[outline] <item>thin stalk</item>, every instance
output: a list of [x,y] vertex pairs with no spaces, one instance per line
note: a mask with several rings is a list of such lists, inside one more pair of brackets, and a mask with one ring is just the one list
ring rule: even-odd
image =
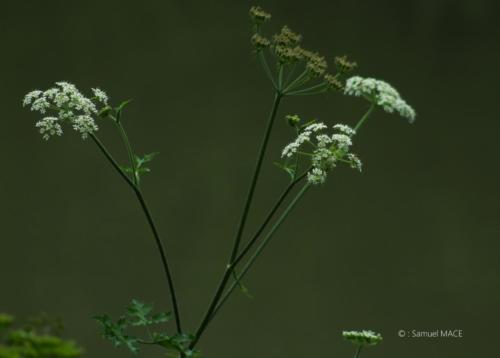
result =
[[266,218],[254,235],[235,259],[232,266],[236,266],[244,257],[247,253],[252,247],[272,218],[283,202],[295,185],[301,181],[306,176],[308,171],[306,171],[291,182],[283,192],[270,211],[266,217]]
[[139,186],[139,180],[137,170],[136,162],[130,141],[129,140],[125,130],[122,123],[118,120],[114,120],[114,121],[118,128],[123,142],[124,142],[128,155],[131,167],[133,174],[133,181],[136,186]]
[[138,199],[152,231],[161,257],[163,267],[167,280],[168,284],[173,308],[175,316],[176,327],[179,334],[182,334],[182,329],[180,316],[177,298],[173,279],[167,258],[166,253],[165,247],[160,237],[154,221],[151,214],[147,204],[140,190],[136,188],[135,192]]
[[271,71],[266,59],[265,55],[263,51],[259,51],[258,56],[262,66],[265,72],[269,79],[272,83],[273,86],[277,91],[278,87],[274,78]]
[[296,63],[295,62],[292,66],[292,67],[287,75],[287,76],[283,84],[283,86],[287,86],[291,78],[295,71],[296,67]]
[[375,103],[372,103],[370,107],[360,120],[358,122],[354,128],[353,128],[356,133],[359,129],[369,117],[371,115],[375,108]]
[[313,95],[322,94],[327,92],[327,89],[324,89],[322,90],[311,92],[304,93],[294,94],[294,96],[306,96]]
[[[260,255],[278,229],[293,209],[299,200],[306,192],[309,188],[311,184],[306,183],[285,210],[278,220],[273,226],[262,242],[258,247],[252,256],[251,256],[239,275],[237,280],[239,281],[243,278]],[[213,314],[210,318],[211,319],[214,317],[227,300],[237,285],[237,282],[234,282],[228,289],[222,297],[216,307]]]
[[[242,286],[241,282],[238,279],[238,274],[235,268],[238,264],[245,256],[249,251],[258,239],[283,202],[294,187],[298,183],[307,175],[308,170],[300,175],[295,177],[289,184],[282,193],[266,217],[264,221],[259,228],[255,233],[252,238],[245,246],[235,259],[232,264],[232,274],[235,281],[239,283],[240,287]],[[298,169],[298,162],[295,167]],[[298,158],[298,154],[296,157]]]
[[354,357],[354,358],[358,358],[362,349],[362,346],[359,346],[356,351]]
[[[327,84],[325,83],[321,83],[314,86],[300,90],[295,91],[291,92],[288,92],[287,95],[293,95],[306,94],[310,94],[305,92],[307,92],[316,90],[321,88],[322,90],[326,90],[327,86]],[[318,93],[317,91],[316,93]],[[321,93],[320,91],[319,93]],[[311,94],[313,94],[312,92]]]
[[175,288],[168,262],[164,245],[162,242],[155,224],[147,204],[139,188],[134,183],[125,173],[120,167],[116,161],[95,134],[90,134],[91,137],[101,151],[115,169],[133,190],[147,219],[149,225],[151,229],[160,254],[164,271],[166,276],[174,312],[177,329],[178,333],[182,333],[181,321]]
[[278,90],[281,91],[282,91],[283,87],[283,75],[284,65],[280,65],[282,64],[278,65]]
[[220,298],[231,275],[233,268],[233,263],[237,255],[242,236],[254,194],[269,139],[272,128],[282,96],[280,92],[276,91],[271,111],[269,115],[268,123],[264,135],[259,152],[257,161],[249,190],[245,202],[242,215],[240,220],[229,260],[222,277],[217,287],[205,314],[195,334],[195,337],[190,346],[191,350],[195,346],[205,329],[216,306]]
[[102,143],[95,134],[91,133],[90,132],[90,136],[98,147],[114,168],[127,183],[134,191],[136,189],[134,183],[126,174],[120,167],[119,165],[111,155]]
[[261,145],[251,183],[245,202],[242,215],[239,223],[229,262],[231,265],[237,254],[248,215],[261,169],[273,125],[282,96],[281,92],[276,92],[273,103],[268,122]]
[[[308,171],[306,171],[290,183],[280,196],[266,217],[266,218],[252,238],[241,252],[235,259],[232,265],[226,268],[226,273],[228,279],[231,274],[233,274],[235,281],[235,283],[241,285],[239,276],[235,270],[236,265],[242,260],[252,247],[258,239],[263,231],[266,227],[281,205],[296,184],[302,180],[306,176]],[[215,311],[211,316],[209,321],[207,324],[212,320],[215,315]],[[224,284],[224,288],[227,281],[227,279]],[[200,332],[200,336],[201,334],[204,332]]]
[[283,93],[286,94],[289,90],[293,89],[294,86],[306,76],[309,72],[306,68],[302,73],[283,90]]

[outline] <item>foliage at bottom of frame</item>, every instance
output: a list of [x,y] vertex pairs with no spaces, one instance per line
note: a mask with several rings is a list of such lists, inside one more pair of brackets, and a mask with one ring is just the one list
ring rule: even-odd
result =
[[63,327],[61,321],[57,319],[52,319],[43,314],[39,316],[29,319],[26,323],[18,328],[14,327],[14,318],[7,314],[0,313],[0,358],[76,358],[81,356],[84,350],[73,341],[64,339],[60,337]]

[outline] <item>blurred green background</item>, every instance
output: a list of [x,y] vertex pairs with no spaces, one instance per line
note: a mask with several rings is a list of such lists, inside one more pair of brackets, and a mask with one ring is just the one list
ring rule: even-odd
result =
[[[397,116],[377,112],[356,138],[356,150],[366,166],[362,174],[340,167],[324,187],[312,189],[245,281],[255,298],[235,294],[199,345],[206,357],[350,357],[353,348],[339,338],[342,329],[373,329],[384,334],[384,344],[362,355],[368,357],[468,357],[492,355],[498,335],[499,301],[499,192],[497,92],[499,52],[498,1],[477,0],[283,1],[260,1],[274,16],[269,30],[276,31],[285,24],[304,35],[304,45],[329,57],[346,54],[360,63],[358,74],[386,79],[416,108],[419,117],[413,126]],[[145,182],[145,192],[167,244],[187,326],[194,329],[222,272],[239,215],[272,98],[272,89],[251,52],[247,1],[3,1],[0,16],[2,126],[0,144],[2,148],[0,272],[0,309],[21,317],[43,311],[64,317],[68,334],[87,348],[87,357],[120,357],[130,355],[102,340],[91,315],[104,312],[117,315],[132,297],[155,303],[160,310],[171,307],[154,243],[135,198],[90,141],[84,142],[72,133],[45,143],[32,125],[38,117],[21,108],[21,99],[28,90],[48,87],[56,80],[68,80],[85,90],[95,85],[105,89],[116,103],[132,97],[134,101],[126,113],[125,122],[138,153],[160,151]],[[271,164],[292,136],[282,118],[290,112],[332,123],[354,123],[367,107],[363,100],[332,95],[286,99],[280,110],[249,227],[255,226],[286,183],[287,177]],[[401,339],[397,330],[463,329],[463,339]],[[102,136],[120,159],[126,160],[115,133],[102,123]],[[156,357],[160,352],[145,350],[143,357]]]

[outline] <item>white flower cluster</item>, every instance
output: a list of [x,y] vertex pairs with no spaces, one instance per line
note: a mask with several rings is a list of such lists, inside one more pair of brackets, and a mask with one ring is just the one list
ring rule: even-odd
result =
[[359,96],[363,96],[380,106],[386,111],[390,113],[396,112],[407,119],[411,122],[415,121],[416,114],[413,108],[404,101],[397,90],[385,81],[369,78],[363,78],[359,76],[355,76],[348,79],[346,83],[344,92],[348,95]]
[[[340,124],[333,126],[334,133],[330,135],[321,132],[328,128],[324,123],[314,123],[307,126],[302,130],[294,141],[286,146],[282,152],[282,158],[290,158],[296,155],[310,155],[312,159],[312,168],[307,175],[307,180],[312,184],[321,184],[325,182],[329,171],[335,167],[338,161],[342,161],[346,162],[352,167],[361,171],[362,164],[357,156],[349,152],[352,142],[351,138],[355,133],[353,129],[346,125]],[[312,153],[303,152],[298,150],[307,143],[311,145],[313,149]]]
[[23,102],[23,106],[30,106],[31,110],[44,114],[51,110],[56,112],[57,116],[48,116],[38,121],[35,125],[39,130],[45,140],[49,140],[51,136],[59,136],[63,134],[62,125],[65,122],[69,122],[76,131],[85,139],[91,134],[99,129],[92,116],[99,112],[94,101],[106,105],[108,100],[106,93],[97,88],[92,89],[95,98],[90,99],[84,96],[74,85],[67,82],[57,82],[55,87],[44,91],[36,90],[32,91],[25,96]]
[[379,343],[383,340],[382,336],[378,333],[368,330],[361,331],[343,331],[342,336],[347,340],[351,342],[356,345],[365,346],[371,346],[375,345]]

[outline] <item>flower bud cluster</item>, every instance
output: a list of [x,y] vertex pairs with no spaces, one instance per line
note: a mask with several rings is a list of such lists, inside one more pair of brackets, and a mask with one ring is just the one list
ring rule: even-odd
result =
[[49,110],[55,112],[55,116],[47,116],[36,122],[35,127],[38,128],[41,135],[46,140],[53,136],[61,136],[63,133],[62,124],[66,122],[70,123],[73,129],[79,133],[84,140],[91,134],[99,129],[93,117],[98,113],[97,104],[107,105],[108,97],[105,92],[97,88],[92,89],[94,97],[90,99],[84,96],[74,85],[67,82],[57,82],[56,86],[45,91],[35,90],[30,92],[24,97],[23,106],[30,106],[31,111],[36,111],[42,114],[46,114]]
[[251,39],[252,44],[258,52],[259,51],[266,48],[267,48],[271,46],[271,42],[269,40],[262,36],[258,34],[254,34]]
[[352,62],[347,59],[347,56],[343,55],[345,56],[337,57],[335,59],[335,64],[338,71],[343,74],[353,71],[357,66],[357,62]]
[[[326,135],[325,130],[329,128],[323,123],[317,123],[315,122],[304,127],[299,133],[296,139],[285,147],[282,152],[282,158],[290,158],[297,155],[306,155],[311,157],[311,161],[312,167],[307,176],[307,180],[312,184],[323,184],[326,180],[329,171],[336,167],[337,163],[340,161],[348,163],[351,167],[361,171],[362,166],[361,162],[357,156],[349,151],[353,143],[351,138],[355,133],[353,129],[346,125],[342,124],[337,124],[332,127],[334,133]],[[297,123],[299,119],[297,115],[287,117],[289,122]],[[307,148],[303,148],[308,143],[312,148],[312,153],[307,152]]]
[[270,14],[266,12],[261,8],[257,6],[253,6],[250,10],[250,16],[253,21],[256,25],[259,25],[268,21],[271,19],[271,14]]

